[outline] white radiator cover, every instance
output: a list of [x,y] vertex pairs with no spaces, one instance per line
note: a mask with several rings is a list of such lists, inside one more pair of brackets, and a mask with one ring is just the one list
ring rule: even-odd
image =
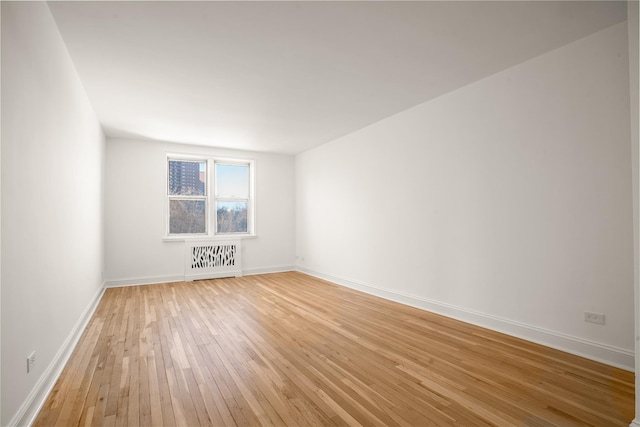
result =
[[241,249],[241,239],[234,239],[232,240],[223,240],[191,241],[185,242],[185,281],[204,279],[228,277],[242,277]]

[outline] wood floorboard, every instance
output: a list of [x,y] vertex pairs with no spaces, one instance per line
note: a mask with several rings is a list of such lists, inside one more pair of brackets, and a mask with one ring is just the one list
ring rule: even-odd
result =
[[351,290],[296,272],[107,289],[72,356],[35,421],[34,426],[358,426],[628,426],[634,415],[634,377],[633,373],[465,323]]

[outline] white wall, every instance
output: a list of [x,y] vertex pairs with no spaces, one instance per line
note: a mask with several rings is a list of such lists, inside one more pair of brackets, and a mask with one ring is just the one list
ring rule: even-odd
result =
[[243,269],[245,274],[293,269],[295,248],[294,229],[294,156],[225,150],[152,141],[107,139],[106,206],[106,272],[108,285],[154,283],[163,281],[180,280],[184,277],[184,243],[162,241],[166,231],[165,199],[166,195],[166,153],[202,154],[255,160],[256,202],[256,238],[244,238],[242,244]]
[[[2,425],[27,422],[56,376],[77,332],[81,332],[83,316],[88,313],[102,290],[103,252],[102,201],[104,137],[48,8],[45,2],[2,2],[2,166],[2,246],[1,293]],[[34,349],[38,358],[31,374],[26,373],[26,358]]]
[[[296,233],[299,267],[307,272],[387,297],[437,311],[633,369],[633,258],[627,27],[622,23],[418,106],[296,157]],[[583,322],[583,311],[606,313],[605,327]]]

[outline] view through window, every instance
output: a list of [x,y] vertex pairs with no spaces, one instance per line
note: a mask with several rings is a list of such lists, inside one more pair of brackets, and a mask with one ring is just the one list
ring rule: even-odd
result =
[[216,163],[215,168],[216,196],[216,211],[217,233],[248,233],[248,215],[250,188],[249,171],[249,164],[230,164]]
[[[213,234],[250,234],[252,230],[251,218],[252,208],[251,174],[252,161],[234,161],[211,159],[188,159],[168,158],[168,235],[209,235],[213,229]],[[214,215],[209,215],[209,206],[213,206]],[[215,191],[208,191],[211,181]],[[210,221],[214,223],[210,226]]]
[[207,203],[206,162],[202,161],[169,160],[168,164],[169,170],[169,234],[207,234],[206,207]]

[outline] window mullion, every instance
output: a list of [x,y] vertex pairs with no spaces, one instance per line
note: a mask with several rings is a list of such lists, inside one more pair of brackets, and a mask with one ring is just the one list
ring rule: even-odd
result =
[[216,194],[215,185],[215,163],[214,159],[210,158],[207,161],[207,174],[206,178],[207,184],[207,217],[208,235],[210,236],[215,235],[216,228],[217,226],[216,222],[217,222],[216,216],[213,212],[215,208],[215,198]]

